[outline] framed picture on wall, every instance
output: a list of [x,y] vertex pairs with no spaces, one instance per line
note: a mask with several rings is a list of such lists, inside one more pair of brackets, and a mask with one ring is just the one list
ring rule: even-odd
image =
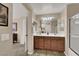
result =
[[12,28],[14,33],[15,32],[17,31],[17,23],[13,23]]
[[8,7],[7,7],[4,5],[0,3],[0,26],[8,26]]

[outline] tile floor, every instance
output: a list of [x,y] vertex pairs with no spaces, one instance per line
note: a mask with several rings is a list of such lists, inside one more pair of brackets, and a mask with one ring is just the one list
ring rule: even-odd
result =
[[25,47],[24,46],[26,45],[22,45],[18,43],[14,43],[16,44],[13,44],[13,50],[14,56],[26,56]]
[[57,52],[53,51],[41,50],[35,50],[35,52],[31,55],[30,55],[25,52],[24,45],[16,44],[13,45],[13,50],[14,56],[65,56],[63,52]]
[[27,56],[64,56],[66,55],[62,52],[49,51],[45,50],[35,50],[34,54],[30,55]]

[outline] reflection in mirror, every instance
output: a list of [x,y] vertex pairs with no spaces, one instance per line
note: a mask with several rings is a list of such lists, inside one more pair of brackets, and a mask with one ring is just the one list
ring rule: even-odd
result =
[[35,22],[33,22],[33,33],[35,33],[36,35],[37,31],[37,23]]
[[56,15],[58,16],[48,15],[37,15],[36,18],[36,23],[34,20],[33,25],[33,33],[36,34],[34,33],[39,34],[52,34],[57,35],[55,34],[64,35],[64,20],[60,18],[62,17],[58,14]]
[[45,17],[41,17],[41,33],[45,33],[50,34],[48,33],[57,34],[59,31],[64,32],[64,22],[63,22],[56,18],[52,16],[43,16]]

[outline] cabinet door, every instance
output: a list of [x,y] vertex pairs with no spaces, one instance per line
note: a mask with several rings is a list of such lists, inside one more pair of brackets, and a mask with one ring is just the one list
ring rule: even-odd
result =
[[39,48],[39,39],[36,37],[34,37],[34,48],[37,49]]
[[44,40],[44,48],[48,50],[50,49],[50,38],[48,38]]
[[38,40],[39,40],[39,44],[38,42],[39,46],[39,49],[44,49],[44,40],[41,36]]
[[57,51],[58,47],[57,46],[58,44],[56,39],[52,39],[51,42],[51,50],[56,51]]
[[64,43],[64,39],[59,39],[61,40],[58,40],[57,44],[58,42],[58,51],[64,51],[64,46],[65,48]]
[[63,39],[59,37],[54,37],[51,41],[51,50],[56,51],[64,51],[64,39]]

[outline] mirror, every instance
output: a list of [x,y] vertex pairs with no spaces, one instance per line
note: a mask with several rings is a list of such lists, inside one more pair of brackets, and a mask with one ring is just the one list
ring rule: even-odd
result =
[[45,17],[41,17],[41,26],[40,24],[41,29],[41,33],[45,33],[49,34],[53,33],[51,34],[57,34],[61,32],[64,32],[64,22],[63,21],[52,16],[43,16]]
[[[64,20],[60,18],[62,17],[58,15],[60,14],[55,15],[57,16],[47,15],[38,15],[37,14],[36,19],[33,23],[33,34],[52,34],[57,35],[55,34],[64,35]],[[35,21],[36,21],[36,22],[35,23]]]
[[48,33],[46,34],[52,33],[56,33],[57,32],[56,28],[57,30],[57,20],[53,18],[55,17],[42,17],[41,20],[41,33]]

